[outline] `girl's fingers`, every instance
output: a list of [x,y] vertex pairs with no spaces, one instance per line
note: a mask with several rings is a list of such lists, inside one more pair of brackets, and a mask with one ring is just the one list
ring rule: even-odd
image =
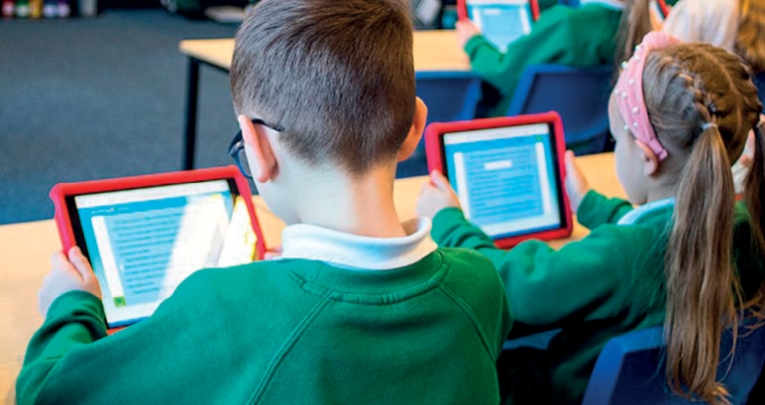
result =
[[436,186],[439,189],[443,191],[448,191],[451,186],[445,176],[437,170],[433,170],[430,174],[430,179],[432,184]]

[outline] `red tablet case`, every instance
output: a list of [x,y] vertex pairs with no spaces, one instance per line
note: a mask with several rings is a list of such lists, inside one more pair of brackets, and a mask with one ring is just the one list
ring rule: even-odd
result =
[[246,180],[235,166],[224,167],[138,176],[73,183],[60,183],[54,186],[50,193],[55,209],[55,218],[63,248],[65,252],[76,245],[74,233],[65,197],[87,194],[169,185],[225,179],[234,179],[239,193],[243,198],[250,216],[252,226],[257,238],[256,247],[256,254],[258,259],[262,259],[266,251],[265,240],[256,215],[249,186]]
[[568,197],[563,183],[566,174],[564,161],[565,143],[562,121],[559,115],[555,111],[546,113],[508,117],[484,119],[446,123],[435,123],[428,126],[425,133],[426,153],[429,171],[437,170],[446,174],[443,150],[443,136],[449,133],[534,124],[552,124],[556,151],[558,158],[558,168],[561,181],[560,193],[563,197],[563,207],[565,227],[557,229],[498,239],[494,240],[498,248],[510,248],[525,240],[534,239],[548,240],[569,237],[573,229],[573,220]]
[[[458,0],[457,8],[458,14],[458,19],[463,20],[469,19],[467,8],[467,0]],[[530,7],[532,12],[532,17],[533,21],[538,21],[540,13],[538,2],[537,0],[529,0]]]

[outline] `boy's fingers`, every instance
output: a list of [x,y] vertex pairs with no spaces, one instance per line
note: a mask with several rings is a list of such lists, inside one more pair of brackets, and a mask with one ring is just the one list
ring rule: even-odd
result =
[[60,271],[78,273],[63,251],[53,253],[51,260],[51,265],[52,271]]
[[69,250],[69,260],[80,275],[84,279],[90,278],[93,274],[92,269],[87,259],[83,254],[79,247],[75,246]]
[[62,267],[67,260],[65,255],[64,254],[64,253],[59,251],[59,252],[54,253],[51,258],[51,267],[53,268],[57,268]]

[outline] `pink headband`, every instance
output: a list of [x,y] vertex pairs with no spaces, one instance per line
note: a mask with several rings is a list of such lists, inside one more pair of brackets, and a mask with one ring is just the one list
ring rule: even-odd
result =
[[623,70],[614,90],[619,111],[626,123],[625,130],[629,129],[636,139],[647,145],[660,161],[664,160],[668,154],[657,138],[649,119],[643,92],[643,72],[648,54],[653,50],[681,43],[680,40],[668,34],[660,32],[650,32],[643,39],[642,43],[636,47],[634,55],[629,61],[622,64]]

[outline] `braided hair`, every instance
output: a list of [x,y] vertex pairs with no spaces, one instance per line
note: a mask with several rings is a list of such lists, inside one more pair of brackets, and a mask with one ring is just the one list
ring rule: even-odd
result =
[[[649,116],[658,138],[670,155],[662,165],[676,176],[677,198],[672,229],[665,259],[666,303],[667,378],[674,392],[687,397],[695,397],[711,404],[726,404],[728,394],[724,386],[716,381],[717,365],[720,359],[720,341],[724,329],[732,328],[735,334],[741,316],[740,307],[762,307],[765,302],[765,294],[761,293],[749,303],[742,303],[741,286],[733,266],[732,248],[735,202],[734,186],[731,167],[743,151],[749,133],[757,124],[762,107],[748,69],[737,57],[719,48],[704,44],[682,44],[655,50],[648,55],[643,75],[645,100]],[[763,135],[759,130],[756,136],[757,148],[752,169],[747,180],[747,197],[755,242],[761,254],[765,254],[762,219],[760,213],[763,189],[760,185],[765,177]]]

